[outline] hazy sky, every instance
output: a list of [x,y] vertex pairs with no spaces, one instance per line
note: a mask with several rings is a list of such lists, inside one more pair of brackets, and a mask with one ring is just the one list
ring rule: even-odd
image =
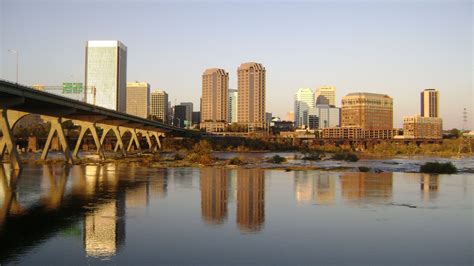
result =
[[350,92],[372,92],[388,94],[394,98],[394,120],[396,126],[402,126],[402,116],[420,113],[419,92],[426,88],[438,88],[441,94],[441,113],[446,128],[462,127],[462,111],[465,106],[470,110],[471,124],[474,104],[473,81],[473,5],[471,1],[340,1],[294,2],[220,1],[181,1],[177,3],[159,1],[65,0],[0,0],[0,78],[15,80],[15,57],[7,49],[20,50],[20,83],[31,84],[59,85],[64,81],[84,81],[85,44],[87,40],[121,40],[128,48],[128,81],[145,81],[150,83],[153,89],[164,89],[169,93],[172,103],[192,101],[198,108],[201,91],[201,75],[206,68],[221,67],[230,73],[230,88],[237,88],[236,71],[241,63],[251,61],[262,63],[267,68],[267,111],[283,117],[293,108],[294,93],[301,87],[315,88],[322,85],[336,85],[338,104],[342,96]]

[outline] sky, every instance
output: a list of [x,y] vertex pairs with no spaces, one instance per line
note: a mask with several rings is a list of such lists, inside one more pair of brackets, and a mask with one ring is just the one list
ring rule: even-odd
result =
[[237,68],[242,62],[261,62],[267,70],[267,111],[284,118],[287,112],[293,109],[294,95],[299,88],[315,88],[326,85],[336,86],[339,106],[341,97],[351,92],[370,92],[387,94],[394,98],[394,124],[401,128],[404,116],[420,114],[420,92],[427,87],[439,89],[441,97],[441,114],[445,128],[461,128],[463,108],[467,108],[469,113],[469,126],[474,126],[473,56],[473,3],[469,1],[312,1],[299,2],[247,1],[186,1],[118,0],[0,0],[0,78],[15,81],[15,55],[7,49],[19,50],[20,60],[19,82],[25,84],[59,85],[66,81],[84,81],[85,45],[87,40],[121,40],[128,48],[127,80],[149,82],[152,89],[162,89],[168,92],[172,104],[192,101],[198,109],[201,92],[201,76],[206,68],[220,67],[230,73],[230,88],[237,88]]

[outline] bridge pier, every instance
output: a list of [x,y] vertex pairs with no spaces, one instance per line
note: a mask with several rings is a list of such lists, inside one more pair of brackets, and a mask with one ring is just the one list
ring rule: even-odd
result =
[[143,134],[141,135],[146,137],[147,142],[149,149],[149,151],[152,153],[156,153],[160,148],[161,150],[161,143],[160,136],[163,134],[155,131],[144,130],[140,130],[136,133],[140,133]]
[[131,137],[126,150],[128,151],[129,153],[134,142],[135,143],[138,150],[141,155],[142,151],[141,146],[138,139],[138,138],[136,129],[132,128],[130,128],[120,127],[120,131],[123,139],[124,134],[128,131],[131,133]]
[[102,143],[99,139],[97,131],[96,123],[94,122],[76,121],[75,119],[74,124],[79,125],[81,128],[80,134],[78,139],[74,150],[72,155],[76,158],[78,158],[78,153],[81,145],[85,136],[88,131],[90,132],[94,140],[96,146],[97,152],[98,156],[99,154],[100,159],[106,159],[105,153],[103,149]]
[[67,141],[64,132],[62,125],[63,120],[62,118],[46,116],[40,116],[44,120],[50,122],[51,128],[45,145],[41,156],[41,160],[46,160],[50,149],[51,149],[51,145],[53,137],[57,134],[61,147],[67,163],[72,164],[74,163],[73,157]]
[[[1,109],[0,122],[0,128],[3,134],[2,140],[0,142],[0,155],[3,157],[5,150],[7,150],[9,154],[12,169],[18,170],[22,167],[18,152],[16,146],[16,142],[12,130],[11,126],[15,123],[11,124],[8,118],[8,113],[9,113],[7,109]],[[20,118],[16,119],[19,120]]]
[[119,126],[111,125],[107,125],[101,124],[97,126],[101,127],[103,130],[103,132],[100,140],[100,144],[103,145],[106,137],[110,130],[111,131],[112,131],[116,137],[117,141],[116,146],[115,144],[114,151],[117,152],[119,148],[121,152],[124,157],[128,154],[127,153],[125,149],[123,149],[124,145],[123,143],[122,136],[120,133]]

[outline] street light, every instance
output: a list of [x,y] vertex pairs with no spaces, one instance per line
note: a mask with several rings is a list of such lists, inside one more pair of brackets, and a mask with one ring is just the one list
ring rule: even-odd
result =
[[17,50],[9,49],[8,51],[12,53],[16,54],[16,82],[18,85],[19,67],[19,52]]

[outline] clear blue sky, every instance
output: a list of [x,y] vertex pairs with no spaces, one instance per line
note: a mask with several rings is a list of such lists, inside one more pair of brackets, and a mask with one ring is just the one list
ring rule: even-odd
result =
[[87,40],[121,40],[128,48],[128,81],[148,81],[154,89],[165,89],[173,103],[191,101],[198,107],[201,90],[201,74],[208,67],[222,67],[230,73],[230,88],[236,88],[236,71],[241,62],[254,61],[264,64],[267,70],[267,110],[282,117],[293,108],[294,93],[301,87],[315,88],[322,85],[333,85],[337,87],[337,99],[350,92],[364,91],[390,94],[394,98],[395,106],[394,120],[397,127],[402,125],[402,116],[419,113],[419,92],[425,88],[438,88],[441,93],[441,112],[446,128],[462,127],[462,107],[468,107],[472,121],[474,103],[473,82],[473,9],[471,1],[370,1],[266,2],[245,1],[219,2],[182,1],[177,3],[159,1],[65,0],[0,0],[1,41],[0,46],[0,78],[15,80],[15,58],[7,49],[20,50],[20,82],[26,84],[58,85],[69,80],[84,81],[85,44]]

